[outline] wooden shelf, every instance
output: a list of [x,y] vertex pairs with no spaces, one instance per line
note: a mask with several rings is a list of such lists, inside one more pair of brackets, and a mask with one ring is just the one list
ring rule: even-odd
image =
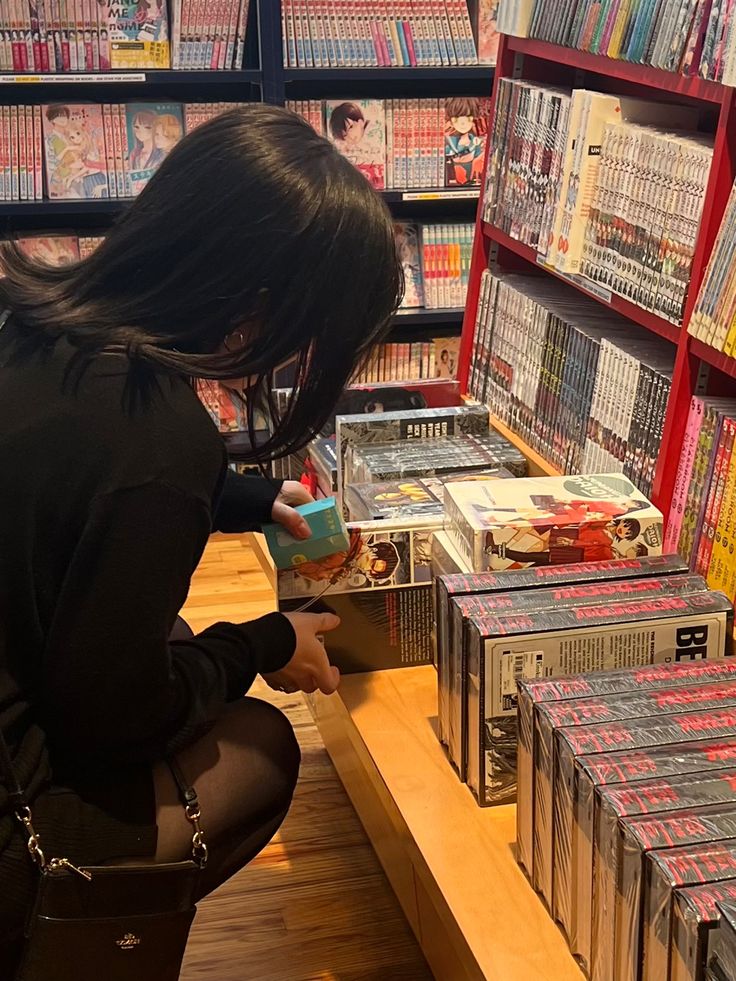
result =
[[681,328],[621,297],[606,290],[596,291],[595,284],[588,288],[579,281],[558,272],[543,262],[534,249],[512,238],[504,232],[487,222],[483,222],[483,232],[488,239],[544,271],[643,328],[677,345]]
[[736,360],[697,339],[691,337],[689,341],[691,351],[697,358],[732,378],[736,378]]
[[587,72],[611,78],[697,101],[721,104],[725,98],[726,88],[719,83],[695,77],[688,77],[649,66],[620,61],[543,41],[509,36],[506,40],[507,49],[515,54],[526,56],[575,68],[579,71]]
[[345,677],[336,696],[311,698],[314,715],[330,755],[373,844],[436,978],[448,981],[580,981],[582,976],[560,933],[515,862],[515,806],[481,809],[453,772],[436,737],[436,673],[433,667],[418,667]]
[[498,418],[491,415],[491,425],[514,445],[529,462],[529,476],[559,476],[563,473],[555,467],[540,454],[524,442],[522,438]]

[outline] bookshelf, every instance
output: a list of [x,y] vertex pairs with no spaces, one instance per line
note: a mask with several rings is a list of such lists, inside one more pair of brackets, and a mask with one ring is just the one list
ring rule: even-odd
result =
[[[715,142],[714,153],[681,328],[627,300],[561,275],[538,260],[537,252],[483,220],[480,208],[477,217],[467,306],[464,320],[459,365],[460,386],[467,390],[474,328],[483,270],[494,263],[502,270],[556,276],[639,326],[671,342],[676,347],[675,366],[663,437],[656,469],[653,500],[666,516],[669,512],[691,398],[695,394],[733,394],[733,380],[736,376],[736,361],[690,337],[687,328],[736,173],[736,118],[735,91],[718,83],[685,77],[646,66],[618,61],[545,42],[523,38],[503,36],[494,78],[525,78],[532,81],[643,97],[658,101],[697,105],[712,122]],[[496,105],[498,85],[494,84],[492,114]]]
[[[237,102],[262,101],[277,105],[295,99],[376,98],[434,98],[457,95],[487,96],[492,69],[487,66],[393,68],[284,68],[280,0],[251,0],[246,38],[244,68],[236,70],[139,70],[49,75],[33,73],[0,72],[0,101],[12,104],[36,104],[54,101],[126,102],[150,99],[186,102]],[[104,230],[126,209],[129,199],[49,200],[0,202],[0,234],[72,228]],[[478,204],[479,188],[422,188],[384,190],[383,198],[397,219],[415,222],[471,222]],[[403,329],[433,328],[458,335],[464,312],[458,308],[402,310],[394,322]]]

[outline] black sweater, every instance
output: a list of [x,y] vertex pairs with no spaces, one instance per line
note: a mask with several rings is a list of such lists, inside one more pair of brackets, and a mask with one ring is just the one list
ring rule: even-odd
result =
[[[235,475],[227,469],[223,442],[191,387],[182,379],[163,376],[150,378],[132,405],[128,359],[98,356],[79,378],[68,371],[74,349],[63,339],[44,349],[26,347],[28,332],[11,321],[0,332],[0,725],[11,746],[22,782],[34,793],[51,778],[54,768],[92,772],[122,763],[151,763],[195,740],[226,702],[242,697],[258,673],[278,670],[292,657],[295,640],[291,624],[279,613],[239,625],[219,623],[190,640],[169,643],[168,635],[187,596],[190,579],[213,527],[228,531],[252,529],[268,518],[279,484]],[[0,848],[10,828],[8,818],[0,823]],[[0,787],[0,816],[7,807],[5,791]]]

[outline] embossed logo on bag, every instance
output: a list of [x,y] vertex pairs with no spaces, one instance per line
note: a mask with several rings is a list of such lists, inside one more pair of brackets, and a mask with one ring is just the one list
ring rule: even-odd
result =
[[130,950],[140,945],[141,939],[132,933],[127,933],[121,940],[116,941],[116,945],[122,950]]

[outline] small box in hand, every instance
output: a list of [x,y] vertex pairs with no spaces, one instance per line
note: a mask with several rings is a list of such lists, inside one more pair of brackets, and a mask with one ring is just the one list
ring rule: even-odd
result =
[[297,567],[303,563],[316,561],[337,553],[349,551],[349,535],[335,498],[331,497],[299,506],[295,510],[304,517],[310,527],[312,534],[310,538],[303,540],[298,540],[291,535],[279,524],[274,523],[263,526],[263,533],[276,568],[281,570]]

